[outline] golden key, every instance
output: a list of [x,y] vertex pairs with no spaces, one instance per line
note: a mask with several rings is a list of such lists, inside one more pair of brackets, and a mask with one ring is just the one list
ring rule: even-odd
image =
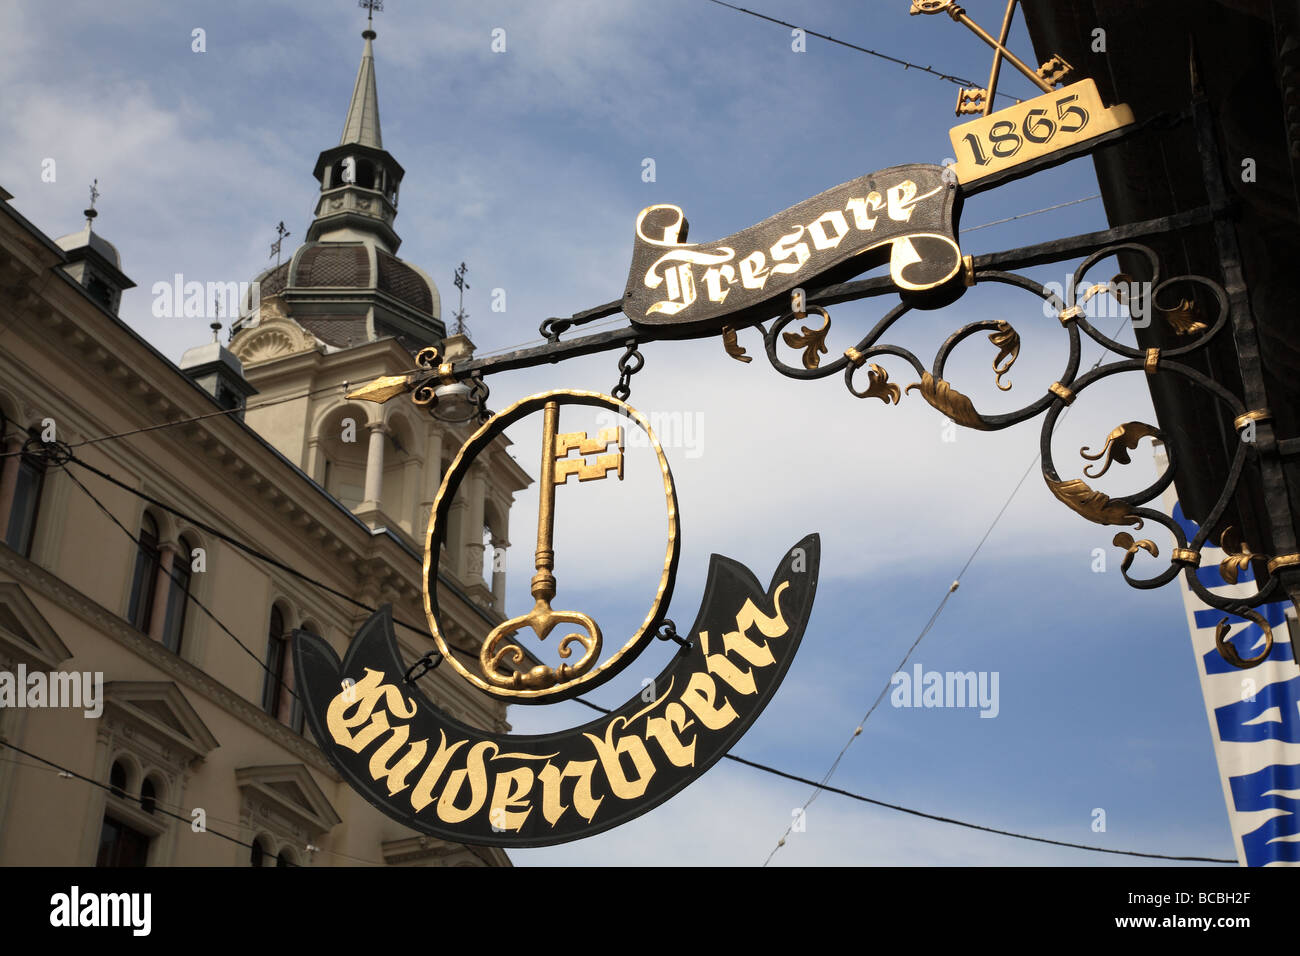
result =
[[[558,434],[559,403],[552,401],[545,403],[537,542],[531,592],[537,603],[529,613],[503,622],[486,635],[480,653],[480,664],[487,679],[497,686],[515,689],[542,689],[572,680],[589,670],[598,661],[602,643],[601,631],[592,618],[581,612],[552,610],[551,602],[556,596],[553,543],[555,484],[566,484],[570,475],[576,474],[580,482],[604,479],[613,470],[622,481],[624,444],[622,427],[602,429],[594,441],[584,432]],[[570,658],[575,642],[586,650],[575,664],[562,663],[556,670],[541,664],[527,671],[503,673],[499,668],[504,661],[517,668],[526,660],[522,647],[508,639],[529,626],[543,641],[559,623],[579,624],[587,633],[570,632],[558,644],[559,657]],[[580,457],[570,459],[567,454],[576,447]],[[587,463],[586,455],[598,454],[594,463]],[[616,444],[617,451],[605,453],[611,444]]]

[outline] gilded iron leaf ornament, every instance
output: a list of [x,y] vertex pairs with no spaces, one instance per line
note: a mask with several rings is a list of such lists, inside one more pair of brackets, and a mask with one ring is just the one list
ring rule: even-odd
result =
[[1118,547],[1125,548],[1126,552],[1121,564],[1121,571],[1127,571],[1132,564],[1138,550],[1144,550],[1155,557],[1159,557],[1159,550],[1155,542],[1149,539],[1134,540],[1133,536],[1127,532],[1118,532],[1113,539],[1113,544]]
[[1265,637],[1265,648],[1256,656],[1249,658],[1243,658],[1233,645],[1225,639],[1230,629],[1228,617],[1223,618],[1216,627],[1215,642],[1220,655],[1233,666],[1244,670],[1258,665],[1267,659],[1272,650],[1274,641],[1271,627],[1263,616],[1251,609],[1234,612],[1250,620],[1263,630]]
[[1201,311],[1192,299],[1184,298],[1171,309],[1159,308],[1159,311],[1177,335],[1184,336],[1196,334],[1208,328],[1207,324],[1200,320]]
[[1144,526],[1143,518],[1130,512],[1130,506],[1122,500],[1114,501],[1104,493],[1094,490],[1080,478],[1066,481],[1046,479],[1048,487],[1055,497],[1082,517],[1099,524],[1120,525],[1132,525],[1138,529]]
[[878,398],[886,404],[899,404],[902,393],[898,385],[889,382],[888,372],[876,363],[869,363],[868,368],[868,388],[860,393],[855,393],[862,398],[873,397]]
[[922,373],[922,382],[908,385],[905,391],[909,392],[914,389],[919,389],[923,398],[933,407],[945,414],[956,423],[977,430],[989,430],[989,426],[982,421],[969,398],[955,389],[944,379],[936,379],[927,371]]
[[726,325],[722,330],[724,349],[729,356],[743,363],[748,363],[752,361],[752,357],[746,354],[746,349],[739,344],[736,329]]
[[1000,320],[997,324],[997,330],[990,334],[989,339],[992,344],[998,347],[999,351],[993,362],[993,369],[995,373],[995,383],[1000,390],[1006,391],[1012,388],[1011,382],[1003,386],[1002,379],[1011,369],[1018,357],[1021,343],[1019,334],[1006,320]]
[[819,312],[824,320],[821,327],[815,330],[803,325],[800,332],[787,331],[782,334],[784,342],[792,348],[804,350],[802,361],[805,368],[811,370],[818,368],[820,364],[820,355],[828,352],[825,342],[831,323],[830,315],[824,308],[809,305],[809,311]]
[[1090,470],[1091,466],[1085,467],[1084,474],[1091,478],[1098,478],[1105,474],[1111,465],[1117,462],[1126,465],[1130,463],[1129,452],[1136,448],[1141,439],[1147,437],[1156,438],[1158,434],[1156,427],[1137,421],[1131,421],[1118,426],[1109,434],[1103,447],[1097,454],[1091,454],[1087,446],[1080,448],[1080,456],[1086,460],[1095,462],[1105,458],[1105,462],[1100,471],[1094,473]]
[[1220,537],[1220,545],[1226,555],[1219,565],[1220,574],[1229,584],[1236,584],[1241,570],[1247,569],[1254,558],[1266,558],[1267,555],[1255,555],[1246,543],[1242,541],[1239,534],[1233,526],[1227,526]]

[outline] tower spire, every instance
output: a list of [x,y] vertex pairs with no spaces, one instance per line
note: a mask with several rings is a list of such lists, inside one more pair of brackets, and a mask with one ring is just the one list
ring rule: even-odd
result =
[[383,10],[382,0],[359,0],[359,5],[368,10],[368,27],[362,34],[365,41],[364,49],[342,135],[339,145],[356,144],[382,150],[382,143],[372,41],[377,35],[372,28],[373,12]]

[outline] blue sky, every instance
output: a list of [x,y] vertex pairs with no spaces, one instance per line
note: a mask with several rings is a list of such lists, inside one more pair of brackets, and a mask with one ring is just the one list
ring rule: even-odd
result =
[[[397,224],[402,256],[428,270],[452,305],[452,268],[469,263],[468,325],[480,353],[531,343],[539,321],[612,300],[623,291],[636,212],[654,202],[681,204],[696,242],[725,236],[839,183],[882,167],[948,158],[955,86],[813,38],[796,54],[789,31],[701,0],[390,3],[377,20],[376,59],[384,144],[406,169]],[[0,180],[21,212],[53,237],[79,229],[89,181],[99,178],[99,231],[116,244],[137,287],[123,297],[122,317],[172,358],[207,339],[206,319],[153,319],[149,287],[178,273],[200,281],[251,280],[264,266],[278,220],[301,242],[314,204],[316,153],[337,143],[361,50],[364,17],[352,0],[259,3],[60,3],[58,15],[28,3],[0,8],[0,73],[8,105],[0,119]],[[833,783],[873,797],[979,823],[1097,846],[1223,857],[1234,855],[1177,586],[1139,593],[1122,582],[1111,531],[1087,523],[1054,501],[1034,471],[913,658],[927,669],[999,672],[1001,712],[879,708],[842,763]],[[784,379],[764,363],[758,334],[740,333],[755,363],[733,363],[716,340],[648,345],[631,402],[643,411],[688,416],[699,425],[691,447],[668,448],[681,493],[684,551],[673,617],[693,618],[711,551],[743,560],[764,581],[786,549],[811,529],[823,534],[822,585],[803,646],[780,692],[735,753],[813,778],[825,771],[1036,454],[1040,422],[942,441],[943,419],[913,394],[896,407],[853,398],[837,377],[810,383]],[[619,830],[562,847],[511,852],[516,863],[761,863],[809,794],[807,788],[725,761],[671,802]],[[1018,841],[932,823],[824,794],[773,861],[779,864],[1109,864],[1135,861]],[[993,349],[978,335],[957,353],[950,378],[985,411],[1010,411],[1043,392],[1065,362],[1065,334],[1030,298],[978,287],[947,310],[913,315],[894,339],[929,360],[938,344],[967,320],[1009,318],[1025,338],[1009,394],[992,388]],[[990,53],[947,17],[908,17],[908,3],[752,0],[752,8],[879,50],[983,82]],[[566,565],[566,584],[615,631],[643,615],[646,583],[633,545],[656,553],[657,516],[649,509],[623,514],[619,544]],[[1116,377],[1072,408],[1053,446],[1064,478],[1080,476],[1079,446],[1097,446],[1120,421],[1154,419],[1141,375]],[[966,228],[1098,192],[1086,159],[970,199],[962,219]],[[963,235],[963,251],[975,254],[1105,227],[1099,200]],[[492,378],[495,406],[548,387],[610,388],[614,354]],[[832,350],[853,343],[882,312],[881,299],[833,308]],[[525,733],[587,719],[576,705],[512,711],[514,726]],[[1095,484],[1112,495],[1145,487],[1154,471],[1144,444],[1130,464]],[[512,549],[511,600],[525,600],[530,548]],[[632,672],[592,696],[610,706],[638,687]],[[995,30],[1003,3],[970,0],[970,15]],[[521,500],[511,524],[527,530],[536,511]],[[1004,90],[1029,96],[1029,84],[1004,69]],[[1039,281],[1065,281],[1066,265],[1032,270]],[[1093,573],[1093,548],[1104,548],[1111,571]],[[506,290],[506,312],[489,311],[492,289]],[[191,52],[192,29],[206,30],[206,53]],[[1012,48],[1033,59],[1021,21]],[[44,158],[57,160],[56,182],[40,180]],[[506,53],[491,52],[491,32],[505,29]],[[900,385],[911,381],[906,365],[886,363]],[[1107,812],[1106,832],[1091,830],[1096,807]],[[644,158],[655,159],[655,182],[641,180]],[[534,457],[519,436],[520,461]]]

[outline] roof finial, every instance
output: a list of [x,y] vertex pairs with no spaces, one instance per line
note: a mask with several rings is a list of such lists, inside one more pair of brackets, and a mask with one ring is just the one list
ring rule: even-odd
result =
[[90,199],[90,205],[83,213],[87,221],[87,230],[91,227],[93,219],[97,217],[98,213],[95,208],[95,204],[101,193],[97,190],[97,177],[89,187]]
[[362,35],[364,39],[374,39],[377,35],[373,29],[373,12],[383,12],[383,0],[358,0],[359,6],[368,10],[368,17],[367,28]]

